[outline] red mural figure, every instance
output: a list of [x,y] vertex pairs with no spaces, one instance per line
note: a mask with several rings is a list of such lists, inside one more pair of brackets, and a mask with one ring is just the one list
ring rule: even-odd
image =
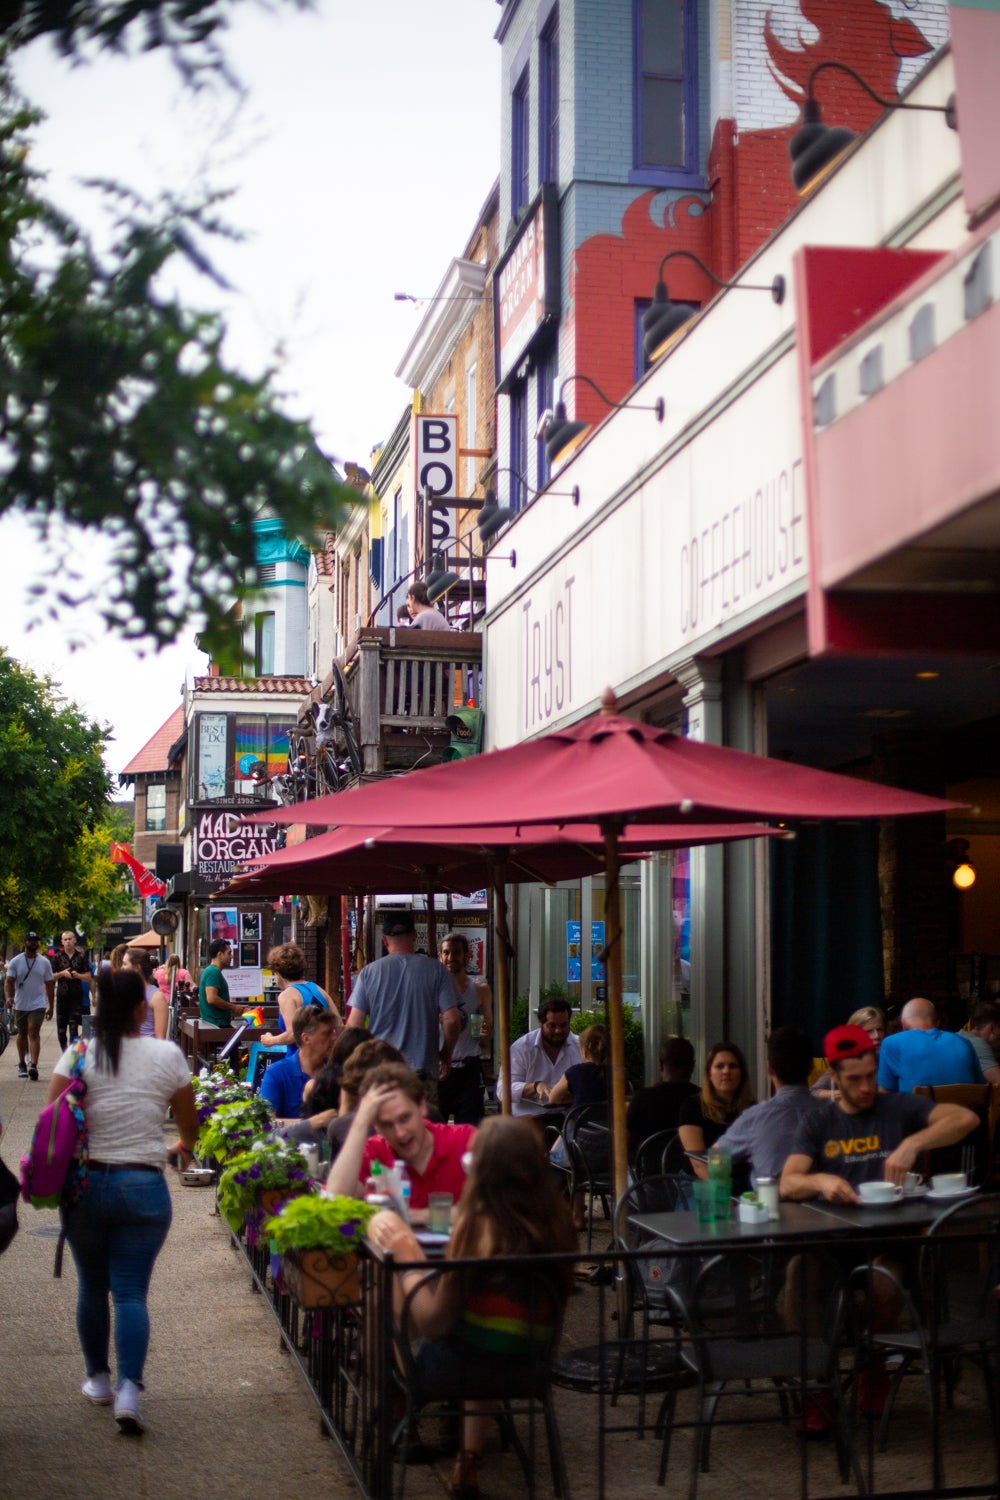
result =
[[[635,305],[651,298],[660,258],[670,250],[687,249],[702,257],[719,277],[727,280],[784,220],[799,200],[791,183],[788,144],[798,125],[797,117],[773,129],[747,129],[728,117],[717,122],[709,155],[706,195],[647,192],[632,201],[624,213],[619,231],[596,234],[578,245],[571,260],[566,328],[575,346],[566,367],[591,374],[613,399],[621,399],[635,381]],[[881,0],[799,0],[803,22],[819,34],[795,48],[780,41],[767,11],[761,36],[760,65],[798,110],[805,96],[811,71],[821,62],[838,60],[855,69],[881,98],[896,97],[901,61],[928,53],[932,46],[910,19],[894,17]],[[819,76],[814,91],[827,121],[864,132],[882,111],[848,74],[831,69]],[[667,268],[670,295],[703,304],[713,292],[711,284],[692,264],[681,261]],[[608,409],[580,383],[573,388],[576,416],[585,421],[601,421]]]

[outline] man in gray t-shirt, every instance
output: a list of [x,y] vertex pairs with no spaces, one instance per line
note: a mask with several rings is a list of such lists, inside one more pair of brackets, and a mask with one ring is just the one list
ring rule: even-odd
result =
[[[348,1027],[364,1027],[367,1022],[372,1037],[383,1039],[396,1046],[423,1081],[436,1087],[438,1077],[447,1071],[461,1025],[458,993],[450,974],[437,960],[415,952],[415,933],[412,913],[403,911],[391,914],[382,927],[387,955],[367,965],[361,972],[351,993],[347,1022]],[[439,1048],[439,1024],[443,1028],[444,1048]]]
[[901,1185],[924,1151],[957,1143],[974,1130],[979,1122],[975,1113],[955,1104],[935,1103],[921,1096],[878,1093],[875,1056],[871,1040],[861,1027],[847,1025],[833,1029],[824,1040],[824,1054],[835,1075],[840,1097],[801,1119],[781,1179],[781,1196],[795,1200],[821,1197],[831,1202],[858,1203],[857,1187],[868,1181],[888,1181]]

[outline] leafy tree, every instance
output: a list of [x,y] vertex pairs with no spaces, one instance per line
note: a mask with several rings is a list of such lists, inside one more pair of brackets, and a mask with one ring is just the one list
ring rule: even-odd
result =
[[[90,44],[120,52],[136,40],[145,52],[164,46],[184,75],[193,80],[206,70],[225,67],[217,40],[217,33],[224,28],[233,0],[143,0],[0,0],[0,33],[16,46],[49,35],[64,54],[75,58],[88,52]],[[293,0],[302,9],[309,0]]]
[[[101,579],[98,604],[109,626],[126,637],[157,646],[171,642],[190,621],[200,624],[204,648],[224,660],[239,655],[239,626],[232,611],[254,566],[253,520],[265,510],[282,518],[287,535],[307,541],[342,518],[347,492],[307,426],[281,414],[270,376],[250,380],[227,367],[222,356],[224,325],[216,314],[189,311],[161,290],[165,270],[179,260],[211,272],[201,241],[220,228],[209,204],[187,209],[169,202],[156,212],[127,191],[106,186],[120,209],[112,245],[100,254],[88,236],[42,197],[26,158],[34,113],[14,100],[9,78],[0,77],[0,513],[15,507],[35,518],[44,532],[58,519],[101,530],[112,540],[112,582]],[[95,597],[95,581],[69,569],[49,599],[54,613]]]
[[64,700],[50,680],[40,678],[0,651],[0,856],[0,938],[4,941],[41,922],[38,913],[66,909],[63,902],[79,868],[82,839],[108,817],[109,777],[102,758],[103,746],[111,731],[89,720],[77,706]]
[[51,934],[57,942],[60,932],[68,927],[79,928],[88,946],[93,944],[97,933],[106,923],[130,910],[133,906],[130,872],[124,865],[110,862],[111,842],[130,840],[134,831],[131,819],[119,805],[107,803],[103,819],[92,828],[85,828],[70,849],[66,878],[61,888],[41,891],[33,908],[33,918],[40,932]]

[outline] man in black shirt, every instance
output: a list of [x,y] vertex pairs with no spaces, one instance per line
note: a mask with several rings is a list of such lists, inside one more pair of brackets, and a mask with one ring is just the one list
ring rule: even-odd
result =
[[60,948],[55,950],[50,960],[52,970],[56,980],[56,1020],[59,1045],[65,1051],[70,1042],[78,1039],[82,1018],[82,976],[90,977],[90,971],[83,950],[77,946],[77,937],[74,931],[68,930],[62,933]]
[[695,1063],[694,1050],[690,1041],[681,1037],[672,1037],[661,1043],[659,1059],[660,1082],[638,1092],[629,1105],[626,1120],[628,1146],[630,1153],[650,1136],[660,1131],[677,1129],[679,1109],[683,1100],[700,1091],[691,1081]]

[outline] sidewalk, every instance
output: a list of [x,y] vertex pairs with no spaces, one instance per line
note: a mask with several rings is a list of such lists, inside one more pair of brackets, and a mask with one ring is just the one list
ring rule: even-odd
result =
[[[212,1192],[182,1187],[170,1173],[174,1222],[154,1273],[150,1296],[152,1334],[143,1407],[148,1429],[141,1439],[119,1436],[110,1409],[91,1406],[79,1393],[84,1370],[75,1327],[76,1273],[67,1248],[61,1281],[52,1279],[58,1215],[19,1205],[20,1232],[0,1263],[4,1398],[0,1421],[0,1500],[47,1500],[53,1496],[172,1500],[239,1495],[244,1500],[315,1500],[316,1495],[353,1496],[357,1493],[333,1444],[320,1436],[318,1416],[299,1374],[280,1351],[277,1327],[233,1253],[224,1221],[214,1217]],[[0,1059],[0,1112],[4,1128],[0,1151],[15,1173],[45,1097],[58,1051],[54,1023],[44,1023],[39,1082],[19,1081],[14,1042]]]

